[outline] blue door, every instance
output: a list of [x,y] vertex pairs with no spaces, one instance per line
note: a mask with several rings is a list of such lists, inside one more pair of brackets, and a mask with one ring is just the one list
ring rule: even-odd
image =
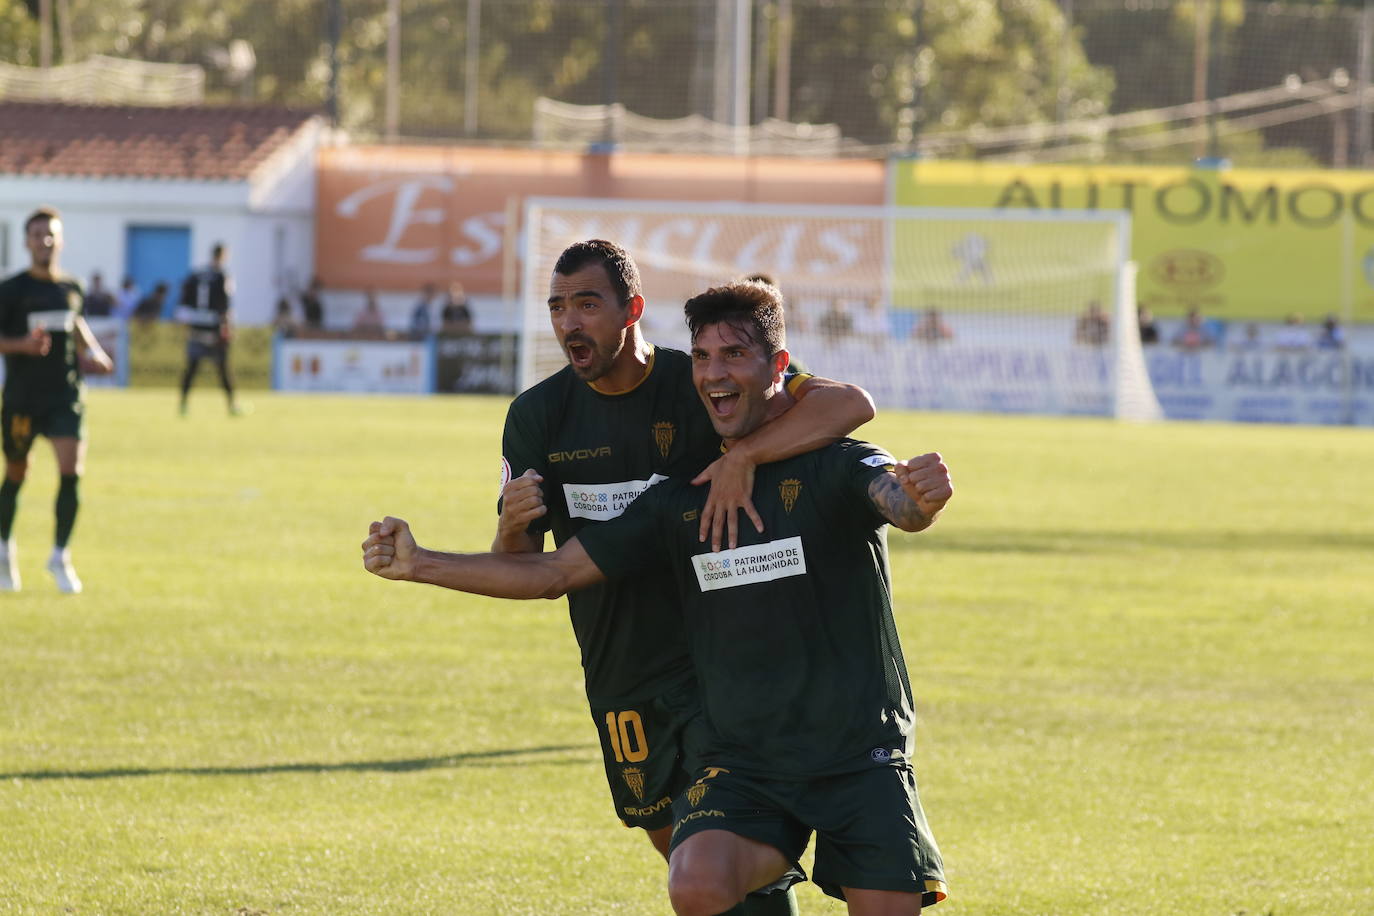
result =
[[144,296],[149,294],[158,283],[167,283],[167,291],[161,317],[170,319],[176,306],[181,284],[191,269],[190,226],[169,226],[129,225],[126,230],[126,274],[132,277]]

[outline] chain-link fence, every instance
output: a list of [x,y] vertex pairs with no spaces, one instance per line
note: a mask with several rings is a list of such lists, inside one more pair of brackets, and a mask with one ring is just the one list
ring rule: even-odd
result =
[[[206,102],[252,101],[323,108],[360,139],[440,139],[578,147],[600,142],[623,147],[757,151],[758,138],[784,138],[776,151],[830,155],[914,152],[947,157],[1168,163],[1223,156],[1237,165],[1369,166],[1374,91],[1370,91],[1372,8],[1206,0],[554,0],[52,0],[47,4],[0,0],[0,60],[23,68],[83,61],[95,54],[203,67]],[[0,93],[34,93],[32,72],[11,67]],[[47,41],[33,12],[42,5],[53,11]]]

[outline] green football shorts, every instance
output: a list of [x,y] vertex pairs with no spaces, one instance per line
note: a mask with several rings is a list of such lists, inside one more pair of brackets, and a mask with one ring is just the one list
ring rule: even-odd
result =
[[637,703],[590,707],[600,735],[605,772],[618,817],[627,826],[655,830],[672,824],[672,800],[690,781],[690,773],[700,762],[700,749],[705,736],[695,677],[688,676],[652,699]]
[[17,461],[26,458],[37,435],[43,435],[49,438],[73,437],[79,439],[84,438],[84,405],[78,401],[34,412],[5,405],[0,410],[0,425],[3,431],[3,451],[7,460]]
[[826,894],[844,900],[843,887],[921,893],[923,908],[946,898],[942,859],[920,804],[913,769],[902,763],[808,780],[772,780],[707,766],[675,803],[673,849],[693,835],[704,830],[722,829],[775,847],[796,868],[812,832],[817,836],[813,880]]

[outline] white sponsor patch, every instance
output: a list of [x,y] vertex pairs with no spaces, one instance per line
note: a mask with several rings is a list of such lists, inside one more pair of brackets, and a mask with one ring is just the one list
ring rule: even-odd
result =
[[703,592],[806,574],[806,566],[802,541],[799,536],[762,544],[694,556],[692,560],[699,585]]
[[62,331],[69,332],[74,329],[75,313],[68,310],[49,310],[32,312],[27,315],[28,330],[41,329],[53,332]]
[[871,455],[861,459],[861,463],[871,467],[878,467],[895,466],[896,460],[890,456],[882,454],[875,455]]
[[499,490],[503,491],[505,486],[511,481],[511,468],[507,459],[502,455],[501,464],[500,481]]
[[663,475],[653,474],[649,480],[637,480],[606,484],[564,484],[563,488],[570,518],[581,518],[604,521],[618,517],[635,499],[650,487],[666,479]]
[[183,306],[179,306],[175,313],[176,320],[182,323],[198,327],[212,327],[217,328],[220,322],[219,314],[213,311]]

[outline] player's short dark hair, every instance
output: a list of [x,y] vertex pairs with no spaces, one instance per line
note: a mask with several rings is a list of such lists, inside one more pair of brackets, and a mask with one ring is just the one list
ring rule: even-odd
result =
[[33,211],[26,219],[24,226],[24,230],[26,235],[33,223],[41,219],[54,220],[61,220],[60,212],[54,207],[48,206],[43,206]]
[[223,254],[225,250],[225,244],[218,242],[211,247],[211,255],[212,259],[219,259]]
[[775,285],[749,280],[712,288],[688,300],[684,307],[686,322],[693,342],[706,326],[725,322],[742,334],[752,343],[760,344],[770,357],[785,348],[785,327],[782,295]]
[[622,303],[628,302],[633,297],[642,295],[641,281],[637,267],[628,252],[613,242],[599,239],[593,239],[575,243],[564,250],[559,257],[554,267],[554,272],[566,277],[592,264],[599,264],[603,266]]

